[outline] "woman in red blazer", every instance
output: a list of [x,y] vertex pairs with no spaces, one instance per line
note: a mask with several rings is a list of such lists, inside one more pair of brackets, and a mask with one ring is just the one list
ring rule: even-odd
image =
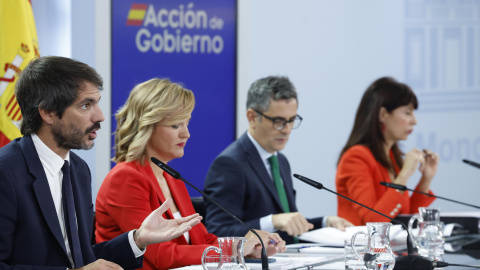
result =
[[[122,233],[139,227],[144,218],[167,199],[172,198],[174,203],[166,213],[164,218],[173,219],[193,214],[195,211],[184,183],[173,178],[151,162],[149,157],[154,157],[166,163],[175,158],[184,156],[184,148],[189,137],[188,125],[194,106],[194,96],[192,92],[167,80],[153,79],[136,86],[131,92],[126,104],[116,113],[117,127],[115,138],[115,156],[114,160],[117,164],[106,177],[98,193],[96,203],[96,242],[109,240]],[[217,244],[217,237],[207,231],[203,224],[198,224],[182,236],[167,242],[149,246],[144,256],[144,269],[168,269],[201,263],[201,255],[206,247]],[[265,243],[270,239],[277,241],[277,246],[269,245],[268,251],[269,255],[285,250],[285,243],[278,235],[259,231]],[[248,233],[244,251],[246,255],[260,257],[259,242],[253,234]]]
[[[337,192],[387,215],[393,218],[399,214],[409,214],[418,212],[418,207],[428,206],[435,198],[415,193],[409,195],[408,191],[401,191],[380,185],[380,182],[389,182],[401,185],[406,185],[418,166],[422,176],[415,190],[431,193],[430,184],[436,172],[439,159],[436,153],[429,150],[413,149],[406,154],[404,160],[402,151],[398,147],[398,141],[407,139],[417,122],[414,113],[418,106],[417,98],[410,87],[391,78],[384,77],[377,80],[370,85],[364,94],[359,106],[352,131],[347,142],[340,155],[336,176],[336,186]],[[358,205],[352,203],[339,197],[338,202],[338,216],[342,217],[357,225],[362,225],[368,222],[388,222],[388,219]]]

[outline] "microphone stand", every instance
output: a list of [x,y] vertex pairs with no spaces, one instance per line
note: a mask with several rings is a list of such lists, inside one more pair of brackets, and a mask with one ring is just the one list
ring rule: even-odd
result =
[[407,191],[406,190],[421,194],[431,197],[437,198],[460,204],[467,206],[469,206],[475,208],[480,209],[480,206],[469,204],[439,196],[423,192],[411,189],[403,185],[396,184],[392,183],[384,182],[380,182],[380,184],[387,187],[392,188],[403,191]]
[[[480,209],[480,207],[475,205],[470,204],[439,196],[411,189],[406,187],[407,186],[392,183],[384,182],[380,182],[381,185],[399,190],[404,191],[408,190],[413,192],[422,194],[427,196],[441,199],[449,201],[455,203],[475,208]],[[476,240],[471,243],[468,243],[462,246],[466,249],[479,250],[480,248],[480,241]],[[468,161],[469,160],[464,160],[464,162],[476,167],[478,166],[480,169],[480,164]]]
[[209,196],[192,184],[185,179],[176,171],[170,167],[166,164],[154,157],[151,157],[151,161],[174,178],[182,181],[196,190],[202,194],[206,198],[220,208],[226,213],[232,217],[233,219],[241,224],[254,234],[259,239],[262,246],[261,258],[262,262],[262,270],[269,270],[268,262],[268,258],[265,247],[261,238],[255,230],[254,230],[242,221],[219,204]]
[[405,224],[384,214],[369,207],[340,194],[329,189],[325,187],[321,184],[313,180],[303,176],[296,174],[292,175],[298,179],[318,189],[323,189],[328,191],[349,201],[359,205],[372,211],[382,216],[387,218],[393,222],[401,225],[407,232],[407,248],[408,254],[407,256],[397,257],[394,269],[402,270],[404,269],[419,270],[423,270],[428,269],[432,270],[436,267],[441,267],[445,266],[443,262],[437,262],[431,261],[424,257],[417,255],[413,255],[413,246],[410,235],[407,228]]

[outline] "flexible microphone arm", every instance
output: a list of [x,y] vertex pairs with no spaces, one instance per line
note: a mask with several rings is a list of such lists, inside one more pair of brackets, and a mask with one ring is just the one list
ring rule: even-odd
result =
[[[402,225],[403,228],[408,231],[406,225],[402,222],[392,218],[382,213],[367,206],[345,196],[331,190],[325,187],[320,183],[308,178],[297,174],[293,174],[293,176],[302,181],[318,189],[324,189],[334,194],[352,202],[370,210],[382,216],[387,218],[395,223]],[[409,255],[414,253],[413,252],[413,245],[411,241],[410,237],[407,237],[407,250]]]
[[294,173],[294,177],[318,189],[324,189],[332,193],[345,199],[368,209],[380,215],[385,217],[394,222],[401,225],[407,232],[407,244],[408,256],[397,257],[394,269],[403,270],[403,269],[420,270],[431,269],[450,266],[468,267],[480,268],[480,266],[459,264],[456,264],[439,261],[428,260],[427,258],[417,255],[413,255],[413,247],[408,229],[407,229],[405,224],[382,213],[349,198],[331,190],[325,187],[320,183],[306,177]]
[[480,168],[480,164],[466,159],[461,160],[465,163],[475,167]]
[[387,187],[392,188],[403,191],[407,191],[406,190],[421,194],[431,197],[437,198],[460,204],[468,206],[475,208],[480,209],[480,206],[478,206],[461,202],[436,195],[431,194],[415,190],[409,188],[403,185],[396,184],[392,183],[384,182],[380,182],[380,184]]
[[293,174],[293,176],[302,181],[318,189],[323,189],[328,191],[349,201],[359,205],[372,211],[390,220],[395,223],[400,224],[407,232],[407,248],[408,256],[401,257],[397,257],[394,269],[411,269],[413,270],[428,269],[432,270],[435,267],[443,267],[440,265],[434,264],[433,262],[424,257],[416,255],[413,255],[413,246],[410,235],[407,228],[405,224],[384,214],[358,202],[338,193],[331,190],[325,187],[320,183],[308,178],[297,174]]
[[166,164],[154,157],[151,157],[151,161],[174,178],[182,181],[190,186],[202,194],[206,198],[233,218],[233,219],[241,224],[257,236],[262,246],[261,258],[262,262],[262,270],[269,270],[268,262],[268,258],[265,247],[261,238],[255,230],[254,230],[242,221],[219,204],[209,196],[192,184],[185,179],[176,171],[170,167]]

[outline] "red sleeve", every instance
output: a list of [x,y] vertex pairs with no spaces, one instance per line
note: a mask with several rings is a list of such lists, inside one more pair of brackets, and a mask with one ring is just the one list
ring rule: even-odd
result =
[[[154,210],[161,205],[160,201],[154,187],[147,177],[130,166],[122,166],[112,170],[107,176],[98,194],[97,202],[102,210],[98,211],[97,225],[99,231],[111,238],[115,237],[115,233],[109,233],[109,228],[102,225],[101,221],[110,219],[110,228],[117,227],[121,232],[125,232],[139,228],[144,219]],[[189,231],[192,244],[188,245],[183,236],[164,243],[149,245],[144,257],[144,269],[167,269],[180,267],[195,264],[200,264],[201,260],[201,256],[205,248],[216,243],[216,236],[208,233],[204,225],[200,223]],[[193,239],[201,239],[203,240],[197,241]],[[178,204],[187,202],[176,202]]]
[[[435,197],[432,197],[414,192],[411,197],[410,200],[410,212],[408,213],[418,213],[418,208],[421,207],[426,207],[430,205],[435,199]],[[432,191],[430,189],[428,193],[431,195],[434,195]],[[418,191],[418,185],[415,190]]]
[[[361,146],[354,146],[344,153],[337,168],[337,190],[342,191],[344,195],[352,199],[391,217],[394,217],[401,211],[402,207],[409,205],[408,198],[408,194],[403,194],[393,189],[387,188],[378,184],[382,181],[390,182],[386,169],[381,166],[375,159],[368,148]],[[339,202],[339,214],[343,213],[341,216],[357,225],[365,224],[367,222],[388,222],[388,219],[372,211],[353,203],[345,204],[341,207]],[[342,208],[350,208],[348,209],[340,209]]]

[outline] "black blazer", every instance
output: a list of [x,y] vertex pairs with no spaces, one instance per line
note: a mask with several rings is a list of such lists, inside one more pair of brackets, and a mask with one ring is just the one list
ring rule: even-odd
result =
[[[36,269],[40,270],[55,269],[64,270],[71,267],[66,251],[64,242],[54,204],[45,172],[33,143],[31,136],[24,136],[13,141],[0,149],[0,270],[12,269],[27,270]],[[94,261],[99,258],[114,262],[126,269],[138,268],[142,266],[143,257],[135,258],[126,233],[111,241],[92,246],[91,244],[93,219],[93,209],[90,171],[86,163],[74,153],[70,151],[71,177],[82,253],[85,265]]]
[[[206,176],[204,191],[249,226],[254,229],[260,229],[260,218],[272,214],[284,213],[273,181],[268,173],[258,152],[245,132],[241,137],[226,148],[213,162]],[[243,236],[249,231],[244,227],[235,221],[216,206],[207,201],[207,208],[205,221],[208,231],[219,236]],[[295,201],[295,191],[293,187],[290,166],[284,154],[278,153],[279,166],[291,212],[298,212]],[[308,219],[317,228],[321,227],[323,218]],[[281,237],[288,243],[293,243],[293,238],[280,231]]]

